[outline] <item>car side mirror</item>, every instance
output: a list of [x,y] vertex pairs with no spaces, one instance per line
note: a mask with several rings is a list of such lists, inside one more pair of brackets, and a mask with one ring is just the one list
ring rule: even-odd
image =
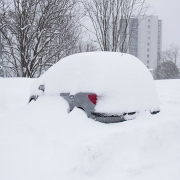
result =
[[38,89],[44,91],[45,90],[45,86],[44,85],[40,85]]

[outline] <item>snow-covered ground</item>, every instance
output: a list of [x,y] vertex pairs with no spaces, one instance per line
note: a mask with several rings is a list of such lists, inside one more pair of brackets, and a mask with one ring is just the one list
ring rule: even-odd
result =
[[80,109],[75,109],[69,114],[67,114],[68,105],[64,98],[52,96],[42,96],[35,102],[27,103],[29,97],[30,85],[35,80],[31,79],[16,78],[6,79],[0,78],[0,180],[87,180],[91,179],[96,180],[153,180],[180,180],[180,80],[168,80],[156,81],[156,85],[158,92],[160,103],[161,112],[153,116],[148,112],[142,113],[134,120],[121,123],[111,124],[104,124],[88,119],[84,113]]

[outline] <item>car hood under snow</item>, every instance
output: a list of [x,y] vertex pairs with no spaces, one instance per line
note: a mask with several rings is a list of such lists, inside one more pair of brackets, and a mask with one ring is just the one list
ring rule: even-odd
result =
[[[151,74],[144,64],[140,60],[133,56],[128,54],[123,53],[111,52],[87,52],[72,55],[64,58],[54,65],[49,70],[36,80],[32,86],[31,95],[38,95],[42,94],[49,95],[60,95],[60,93],[66,93],[75,94],[79,92],[85,92],[96,93],[98,96],[98,101],[96,107],[95,107],[98,112],[112,113],[131,112],[144,110],[157,111],[159,110],[159,106],[158,97],[153,78]],[[38,89],[39,85],[45,85],[45,91],[43,92]]]

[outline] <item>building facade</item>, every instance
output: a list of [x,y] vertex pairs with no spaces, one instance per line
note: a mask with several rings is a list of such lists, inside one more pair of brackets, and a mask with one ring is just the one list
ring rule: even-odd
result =
[[158,16],[148,16],[144,18],[145,17],[139,15],[138,20],[134,21],[134,19],[132,25],[130,22],[129,30],[130,32],[132,28],[133,29],[130,38],[130,42],[128,52],[133,55],[137,57],[150,69],[156,69],[157,65],[160,60],[160,56],[162,49],[162,20],[158,20]]

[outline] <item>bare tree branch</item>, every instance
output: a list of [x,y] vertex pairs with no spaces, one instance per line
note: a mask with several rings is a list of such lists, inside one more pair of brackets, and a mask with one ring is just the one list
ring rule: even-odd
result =
[[[94,30],[93,33],[94,33],[101,50],[104,51],[116,51],[127,52],[129,46],[131,42],[131,38],[133,31],[133,24],[136,22],[139,15],[143,15],[147,12],[148,7],[145,2],[145,0],[82,0],[82,3],[84,7],[86,14],[86,15],[90,20],[92,24]],[[131,27],[130,29],[130,25],[132,25]]]
[[49,63],[54,64],[63,57],[68,55],[72,53],[74,48],[76,49],[78,45],[81,33],[80,32],[81,28],[79,22],[82,17],[80,13],[76,13],[79,11],[79,6],[78,1],[74,0],[12,0],[10,5],[5,1],[7,0],[2,0],[0,4],[0,11],[2,12],[0,15],[0,30],[2,34],[3,42],[3,59],[5,67],[10,69],[8,71],[13,76],[34,77],[39,75],[49,68]]

